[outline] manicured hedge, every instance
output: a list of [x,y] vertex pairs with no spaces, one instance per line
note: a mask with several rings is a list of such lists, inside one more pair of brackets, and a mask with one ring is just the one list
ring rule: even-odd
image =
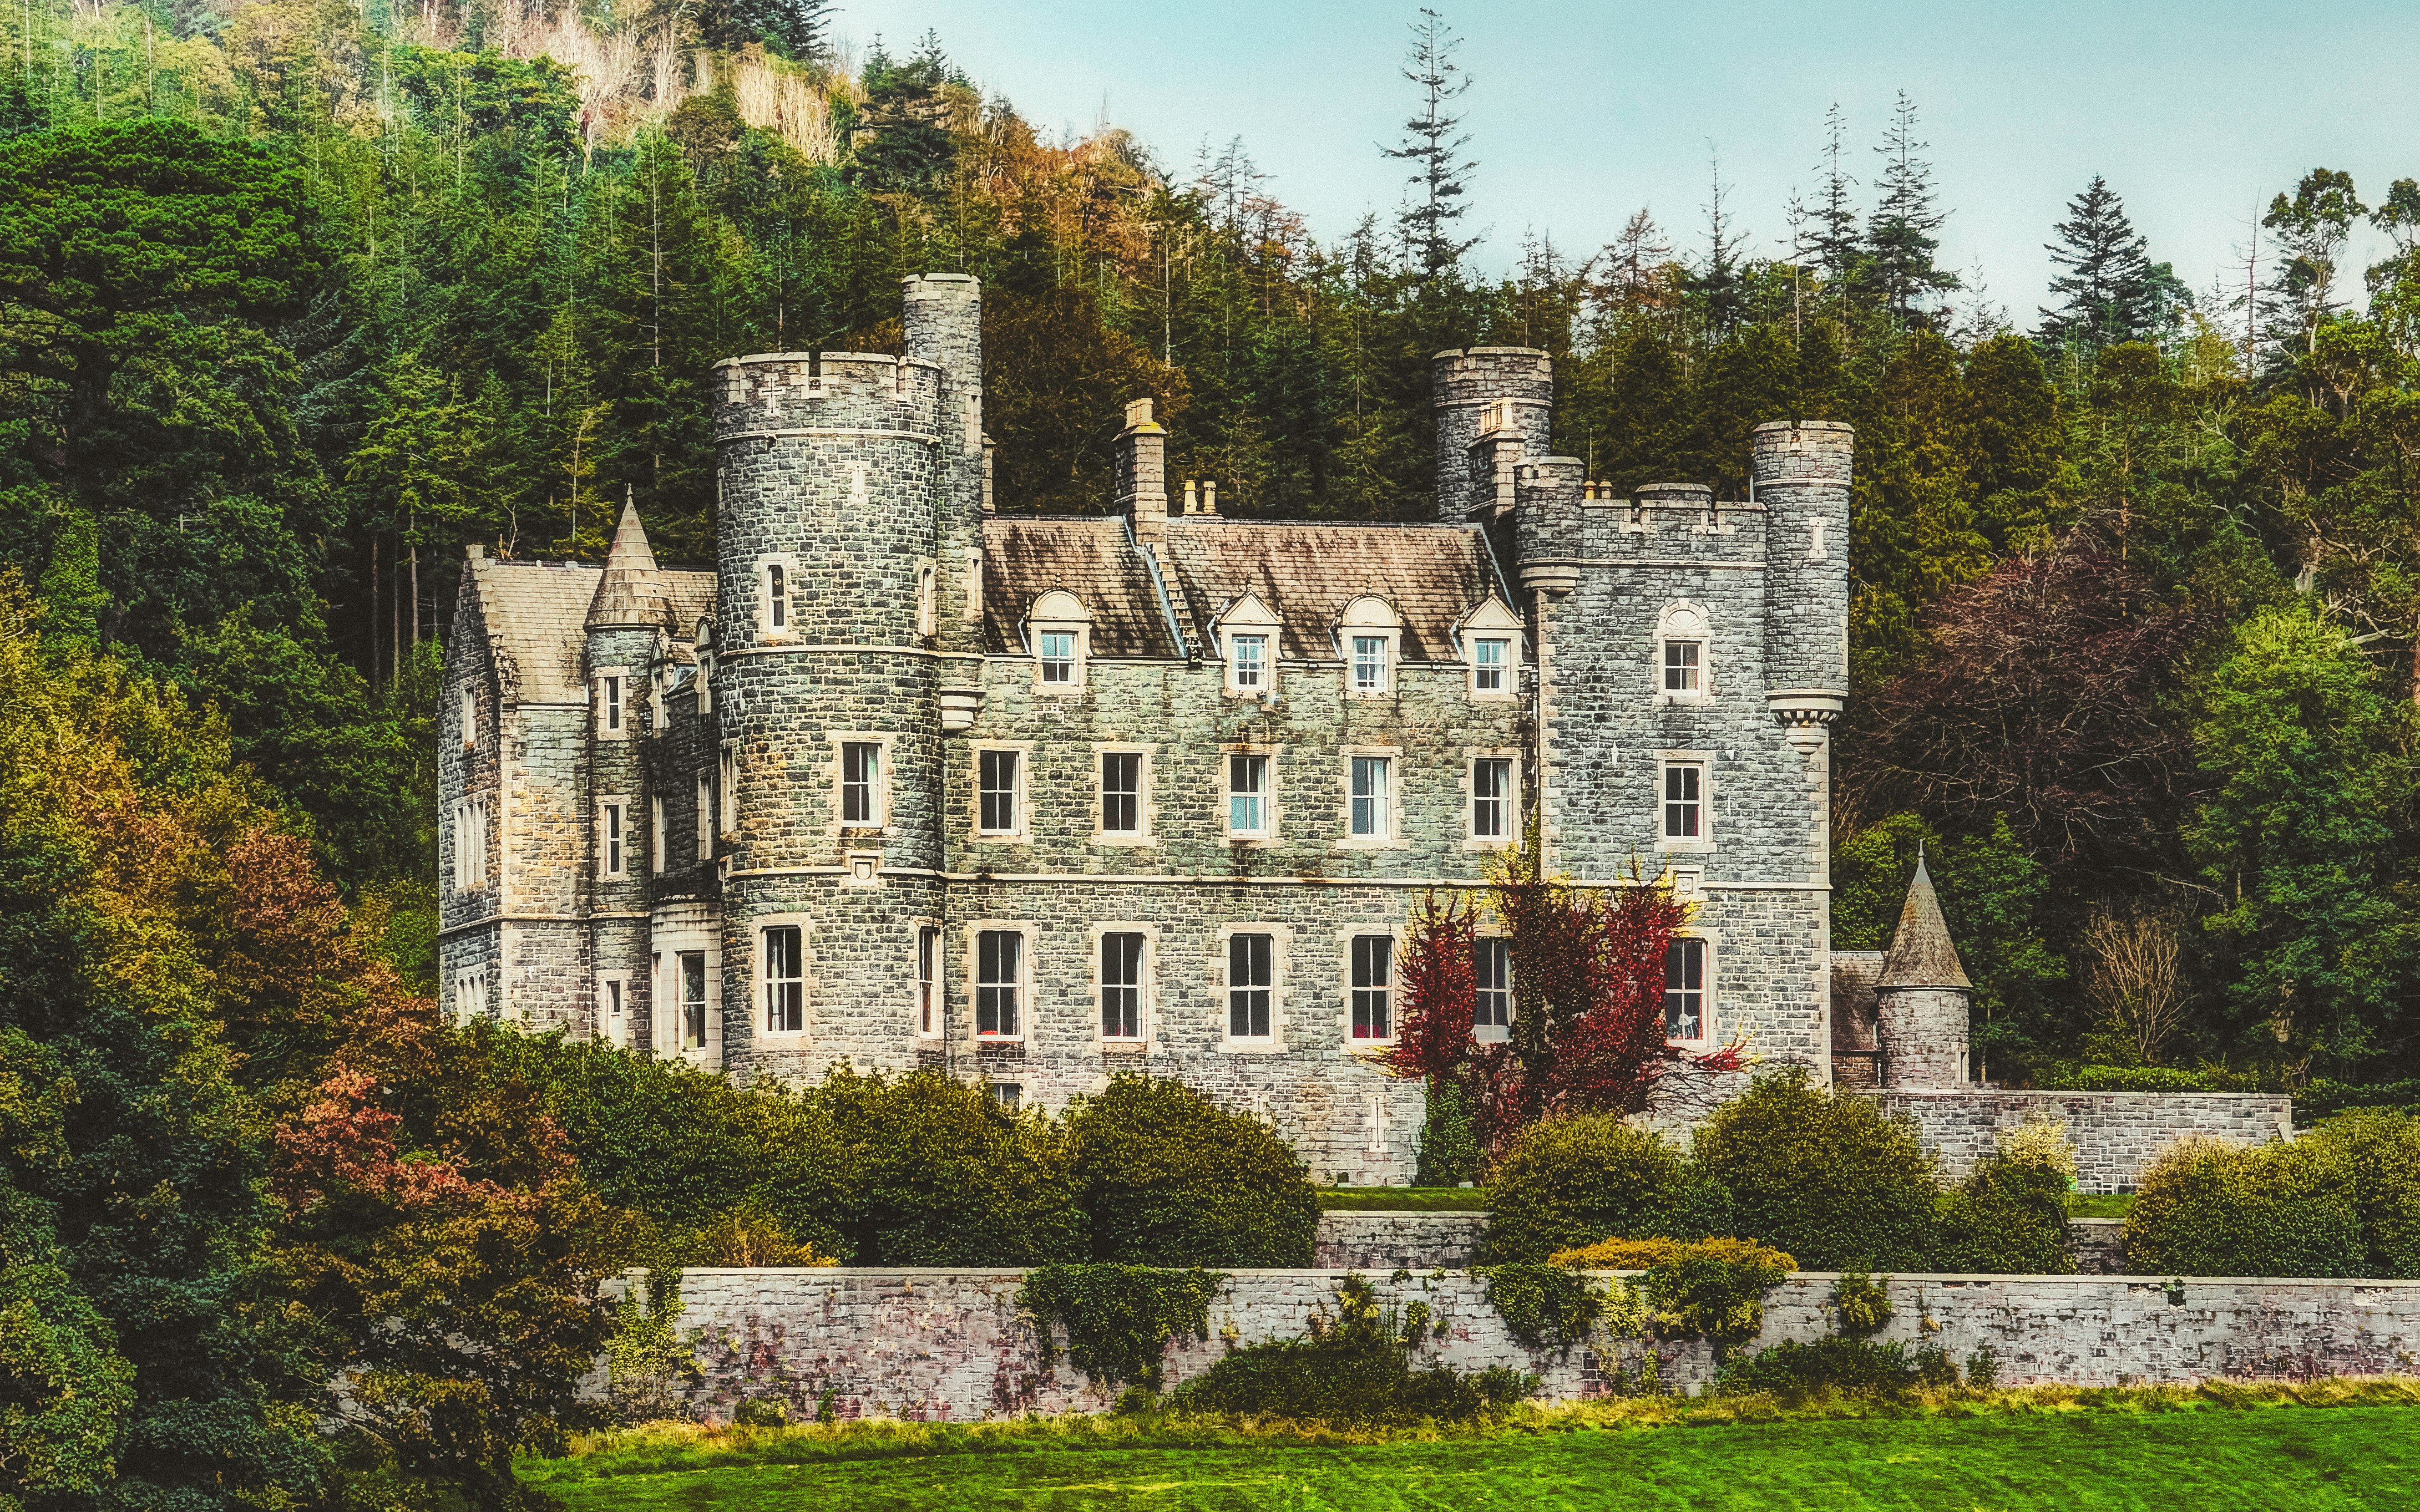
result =
[[2075,1262],[2067,1246],[2066,1222],[2075,1172],[2073,1149],[2057,1124],[2029,1124],[2015,1132],[1993,1154],[1979,1161],[1964,1181],[1942,1198],[1932,1264],[1937,1271],[2013,1273],[2072,1273]]
[[2316,1138],[2251,1146],[2191,1136],[2169,1147],[2145,1174],[2126,1230],[2128,1270],[2146,1274],[2341,1277],[2359,1275],[2365,1267],[2361,1221],[2356,1210],[2354,1166],[2339,1144]]
[[2397,1111],[2363,1110],[2330,1119],[2304,1138],[2340,1150],[2351,1171],[2354,1207],[2360,1228],[2364,1277],[2420,1280],[2420,1117]]
[[815,1094],[839,1133],[854,1179],[843,1227],[853,1264],[889,1266],[1021,1266],[1084,1258],[1086,1230],[1063,1127],[1035,1113],[1016,1114],[1002,1107],[985,1087],[964,1084],[935,1072],[920,1071],[892,1080],[838,1066]]
[[1224,1111],[1201,1093],[1174,1080],[1129,1074],[1118,1076],[1101,1095],[1074,1104],[1065,1118],[1077,1199],[1090,1220],[1091,1259],[1158,1267],[1291,1268],[1311,1265],[1320,1207],[1304,1165],[1268,1126],[1246,1115]]
[[1796,1068],[1757,1079],[1744,1095],[1718,1107],[1695,1135],[1695,1160],[1729,1192],[1733,1212],[1732,1234],[1786,1249],[1807,1270],[1923,1271],[1929,1262],[1939,1185],[1936,1162],[1922,1148],[1912,1124],[1886,1117],[1864,1097],[1832,1094]]
[[1492,1217],[1481,1247],[1488,1263],[1544,1261],[1556,1253],[1612,1238],[1699,1238],[1730,1230],[1729,1204],[1722,1191],[1693,1167],[1682,1150],[1654,1133],[1627,1126],[1617,1114],[1600,1114],[1548,1120],[1527,1130],[1496,1166],[1488,1187]]

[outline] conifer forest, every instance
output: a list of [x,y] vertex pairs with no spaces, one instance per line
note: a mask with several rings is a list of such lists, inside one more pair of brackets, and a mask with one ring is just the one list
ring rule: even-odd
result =
[[[2420,182],[2362,182],[2324,165],[2270,187],[2255,260],[2211,289],[2178,278],[2215,251],[2150,245],[2101,176],[2039,214],[2059,272],[2044,308],[1998,309],[1938,259],[1948,223],[1915,96],[1884,119],[1806,121],[1803,185],[1780,206],[1716,196],[1705,220],[1634,215],[1610,245],[1576,248],[1470,224],[1468,125],[1493,85],[1458,69],[1451,17],[1413,13],[1398,141],[1359,151],[1387,213],[1316,238],[1235,137],[1195,147],[1038,126],[932,35],[842,52],[819,0],[653,0],[548,9],[520,0],[29,0],[0,8],[0,1396],[23,1506],[394,1505],[412,1474],[446,1475],[468,1505],[511,1505],[509,1453],[555,1430],[604,1325],[525,1277],[594,1266],[600,1213],[643,1211],[664,1243],[712,1217],[577,1168],[506,1048],[435,1027],[435,693],[464,550],[597,562],[628,501],[668,565],[708,557],[715,499],[707,369],[739,352],[899,349],[899,280],[925,270],[979,274],[1000,509],[1104,513],[1122,407],[1148,394],[1171,427],[1171,475],[1213,479],[1231,516],[1414,521],[1434,511],[1431,356],[1468,344],[1540,347],[1556,360],[1555,444],[1614,493],[1673,479],[1744,492],[1752,426],[1789,416],[1854,424],[1852,708],[1835,733],[1834,946],[1880,949],[1923,849],[1976,986],[1980,1072],[2008,1084],[2288,1089],[2420,1078]],[[435,1361],[465,1338],[561,1365],[450,1384]],[[735,1150],[812,1108],[779,1101],[717,1108]],[[599,1104],[637,1094],[582,1059],[548,1070]],[[316,1394],[336,1370],[367,1372],[339,1409]],[[435,1273],[458,1288],[440,1309],[410,1279]],[[313,1431],[335,1411],[377,1450]],[[398,1090],[382,1111],[330,1088]]]

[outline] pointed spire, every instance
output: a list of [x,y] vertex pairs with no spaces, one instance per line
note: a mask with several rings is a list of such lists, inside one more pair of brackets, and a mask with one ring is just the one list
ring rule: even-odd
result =
[[1972,984],[1963,969],[1942,911],[1920,847],[1916,868],[1908,891],[1900,918],[1885,960],[1877,990],[1909,987],[1934,987],[1971,990]]
[[626,500],[626,507],[610,548],[603,573],[585,622],[589,630],[607,626],[656,625],[663,621],[667,607],[654,578],[658,567],[633,501]]

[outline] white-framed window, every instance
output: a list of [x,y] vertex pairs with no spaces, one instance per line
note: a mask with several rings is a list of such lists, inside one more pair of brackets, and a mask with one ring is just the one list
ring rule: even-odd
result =
[[994,1101],[1003,1109],[1011,1113],[1017,1113],[1022,1107],[1022,1083],[1000,1081],[990,1084]]
[[939,926],[926,923],[918,925],[916,931],[916,964],[915,1033],[920,1039],[939,1038],[942,1034],[940,965],[941,933]]
[[1232,1041],[1268,1041],[1274,1038],[1276,938],[1274,933],[1240,929],[1228,934],[1225,944],[1226,976],[1227,1038]]
[[676,1004],[675,1029],[676,1045],[682,1051],[702,1051],[708,1048],[710,981],[706,951],[702,950],[677,951],[675,960]]
[[623,878],[627,873],[627,860],[628,803],[626,797],[613,796],[599,800],[598,864],[600,876],[609,879]]
[[1036,600],[1029,624],[1030,642],[1035,661],[1035,687],[1045,692],[1075,692],[1084,687],[1091,616],[1080,601],[1064,591],[1051,591]]
[[803,928],[795,924],[767,924],[760,928],[761,995],[760,1027],[768,1035],[798,1035],[805,1030],[804,1011]]
[[695,825],[697,859],[703,861],[712,860],[715,853],[716,829],[715,779],[711,772],[701,770],[696,778]]
[[978,748],[977,752],[976,831],[979,837],[1006,838],[1023,835],[1023,794],[1025,751],[1018,748]]
[[1140,1042],[1145,1037],[1148,956],[1148,935],[1135,930],[1106,930],[1098,937],[1100,1038],[1105,1041]]
[[1148,795],[1149,762],[1147,752],[1136,749],[1102,748],[1096,750],[1098,792],[1095,839],[1108,841],[1139,841],[1148,839],[1150,828]]
[[1395,765],[1393,754],[1351,753],[1346,756],[1348,791],[1348,838],[1364,842],[1386,842],[1395,838],[1393,784]]
[[1668,948],[1665,965],[1664,1017],[1668,1040],[1683,1042],[1703,1042],[1709,1038],[1710,1013],[1709,950],[1705,938],[1684,937],[1672,940]]
[[1472,690],[1476,693],[1504,693],[1510,687],[1511,640],[1506,637],[1481,636],[1474,638],[1472,644],[1471,668]]
[[461,690],[459,702],[462,748],[468,751],[478,748],[478,702],[476,687],[465,686]]
[[885,821],[885,766],[882,742],[849,740],[840,743],[839,802],[840,822],[844,827],[869,828],[881,826]]
[[597,710],[597,729],[600,738],[616,739],[626,737],[628,680],[626,669],[611,669],[598,671],[596,681]]
[[1392,969],[1395,939],[1389,934],[1356,934],[1349,939],[1350,1039],[1358,1041],[1385,1041],[1392,1039]]
[[1394,670],[1401,640],[1401,622],[1392,606],[1378,597],[1364,595],[1347,606],[1338,626],[1338,640],[1345,660],[1345,688],[1348,696],[1369,698],[1388,696],[1393,689]]
[[1495,842],[1509,841],[1518,827],[1517,766],[1510,755],[1481,754],[1471,758],[1469,768],[1468,838],[1476,841]]
[[627,1047],[631,1041],[631,1028],[636,1008],[631,1000],[628,972],[600,973],[597,981],[596,1033],[599,1039],[617,1047]]
[[669,849],[667,806],[663,796],[659,793],[650,797],[650,854],[651,871],[660,874],[667,869]]
[[1229,642],[1233,685],[1238,692],[1262,693],[1269,688],[1269,639],[1265,634],[1238,634],[1231,637]]
[[1474,941],[1475,1010],[1474,1036],[1482,1041],[1500,1041],[1508,1038],[1513,1011],[1511,940],[1498,936],[1481,936]]
[[1022,1011],[1025,978],[1026,937],[1021,931],[1007,929],[981,929],[974,933],[975,1031],[978,1040],[1014,1040],[1023,1036]]
[[1687,849],[1705,846],[1709,841],[1709,764],[1703,758],[1667,758],[1662,762],[1660,776],[1660,847],[1670,849]]
[[1264,752],[1231,751],[1226,754],[1228,833],[1232,839],[1267,839],[1276,832],[1275,796],[1271,756]]
[[1702,607],[1690,600],[1678,600],[1667,606],[1659,615],[1654,656],[1654,695],[1658,702],[1693,702],[1707,700],[1713,693],[1712,632],[1710,617]]
[[1248,592],[1230,604],[1215,622],[1225,662],[1225,691],[1230,697],[1268,698],[1275,694],[1276,662],[1281,622],[1257,595]]
[[719,830],[722,833],[736,833],[738,827],[737,813],[737,769],[736,745],[724,741],[720,751],[716,796]]
[[1456,630],[1468,670],[1468,694],[1475,702],[1512,701],[1520,695],[1515,675],[1523,620],[1492,594],[1456,622]]

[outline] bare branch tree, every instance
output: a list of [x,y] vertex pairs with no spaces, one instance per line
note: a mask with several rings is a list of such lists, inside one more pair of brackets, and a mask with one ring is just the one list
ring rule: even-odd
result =
[[2085,945],[2098,959],[2086,976],[2087,992],[2106,1013],[2112,1026],[2132,1039],[2144,1066],[2157,1065],[2164,1045],[2182,1021],[2186,999],[2182,962],[2181,925],[2176,913],[2156,903],[2133,903],[2121,910],[2103,905],[2094,911],[2085,929]]

